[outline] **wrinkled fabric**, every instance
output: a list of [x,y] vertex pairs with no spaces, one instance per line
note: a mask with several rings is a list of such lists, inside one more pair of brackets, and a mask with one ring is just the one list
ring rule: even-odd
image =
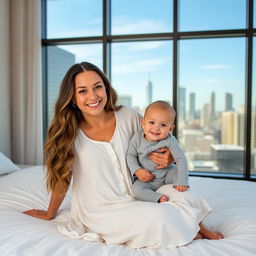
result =
[[192,189],[204,197],[212,206],[212,210],[203,222],[209,229],[221,232],[225,238],[220,240],[209,240],[205,239],[195,240],[185,246],[175,247],[167,249],[152,249],[148,248],[136,249],[123,245],[107,245],[101,242],[91,242],[83,239],[75,239],[68,237],[57,231],[56,226],[60,226],[66,223],[70,210],[71,191],[68,191],[67,195],[61,206],[55,219],[48,221],[35,218],[22,214],[22,211],[34,208],[41,209],[47,209],[49,201],[49,197],[44,186],[45,179],[42,167],[38,166],[18,171],[0,178],[0,256],[26,256],[30,255],[41,256],[51,255],[58,256],[82,256],[86,255],[95,256],[103,255],[120,256],[202,256],[218,256],[237,255],[256,256],[256,221],[255,217],[256,207],[256,186],[255,182],[221,179],[190,177],[190,185]]

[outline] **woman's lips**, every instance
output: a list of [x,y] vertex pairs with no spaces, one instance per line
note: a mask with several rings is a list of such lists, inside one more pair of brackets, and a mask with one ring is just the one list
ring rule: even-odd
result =
[[99,102],[87,104],[85,105],[91,108],[99,107],[97,106],[99,105],[101,101],[97,101]]

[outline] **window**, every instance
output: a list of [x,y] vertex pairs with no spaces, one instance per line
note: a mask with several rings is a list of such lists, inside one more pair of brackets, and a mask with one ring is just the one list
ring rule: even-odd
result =
[[112,34],[116,35],[125,34],[155,33],[172,32],[172,7],[173,5],[171,0],[163,0],[159,1],[151,0],[142,0],[138,1],[136,0],[122,1],[118,0],[112,0]]
[[183,40],[180,43],[180,65],[178,97],[179,101],[178,110],[179,126],[179,138],[182,145],[187,154],[189,162],[189,168],[192,172],[198,170],[212,172],[239,173],[243,173],[244,139],[244,121],[245,97],[244,93],[245,83],[245,38],[230,38],[228,39],[217,39]]
[[59,1],[51,0],[47,0],[47,38],[59,38],[93,36],[102,35],[102,0],[71,0],[57,0]]
[[246,24],[246,1],[240,0],[224,0],[213,0],[215,1],[207,0],[180,0],[180,19],[179,19],[181,31],[195,31],[231,29],[238,29],[245,28]]
[[[159,1],[149,0],[131,1],[107,0],[42,0],[43,64],[44,97],[44,120],[45,132],[53,114],[53,109],[61,81],[67,69],[76,62],[87,61],[94,63],[107,74],[119,96],[119,104],[135,107],[142,115],[147,104],[156,100],[165,100],[170,102],[177,111],[177,118],[175,134],[187,154],[191,175],[199,175],[219,177],[225,176],[242,179],[256,179],[256,135],[255,131],[256,115],[255,65],[256,59],[255,47],[256,43],[256,4],[254,0],[217,0],[163,0]],[[247,13],[254,1],[254,16]],[[251,133],[251,145],[245,142]],[[253,39],[252,48],[248,43]],[[252,127],[246,127],[249,122]],[[251,96],[252,102],[248,101]]]
[[123,104],[131,106],[137,109],[142,115],[146,106],[153,101],[158,100],[165,100],[172,103],[172,50],[172,42],[168,41],[153,41],[149,42],[116,43],[112,44],[112,83],[114,87],[118,92],[119,96],[119,104]]

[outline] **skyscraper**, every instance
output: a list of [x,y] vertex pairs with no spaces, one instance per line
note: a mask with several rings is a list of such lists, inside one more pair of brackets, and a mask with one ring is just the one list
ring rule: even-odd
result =
[[60,85],[61,82],[66,72],[75,62],[75,55],[72,53],[60,48],[56,46],[52,46],[48,47],[48,97],[47,95],[48,101],[48,121],[51,121],[53,114],[55,101],[56,101]]
[[230,111],[226,111],[221,113],[221,142],[222,144],[235,145],[234,133],[235,121],[235,112]]
[[149,77],[148,84],[146,86],[146,105],[150,104],[151,102],[152,104],[153,92],[153,85],[151,81],[150,80],[150,75],[149,73]]
[[221,143],[224,144],[243,146],[244,146],[244,110],[241,108],[239,112],[230,111],[224,112],[222,112],[221,117]]
[[211,127],[210,122],[210,105],[207,103],[208,104],[204,104],[202,109],[201,112],[200,123],[201,127],[205,128],[209,128]]
[[190,93],[189,96],[189,114],[190,120],[194,120],[196,116],[195,100],[195,93]]
[[213,92],[211,93],[211,97],[210,102],[211,100],[210,107],[210,115],[211,119],[214,119],[216,114],[215,113],[215,93]]
[[178,90],[178,110],[179,120],[181,121],[185,121],[186,119],[186,97],[185,99],[186,93],[186,88],[182,87],[179,87]]
[[233,109],[233,97],[231,93],[225,93],[225,111],[232,111]]

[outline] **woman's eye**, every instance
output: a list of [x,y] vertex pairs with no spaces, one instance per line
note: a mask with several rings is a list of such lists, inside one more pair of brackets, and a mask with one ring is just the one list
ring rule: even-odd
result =
[[79,90],[78,92],[79,94],[83,94],[86,93],[86,90],[82,89],[84,90]]
[[94,88],[99,89],[100,89],[104,86],[101,85],[98,85]]
[[153,125],[155,123],[153,121],[149,121],[149,124]]

